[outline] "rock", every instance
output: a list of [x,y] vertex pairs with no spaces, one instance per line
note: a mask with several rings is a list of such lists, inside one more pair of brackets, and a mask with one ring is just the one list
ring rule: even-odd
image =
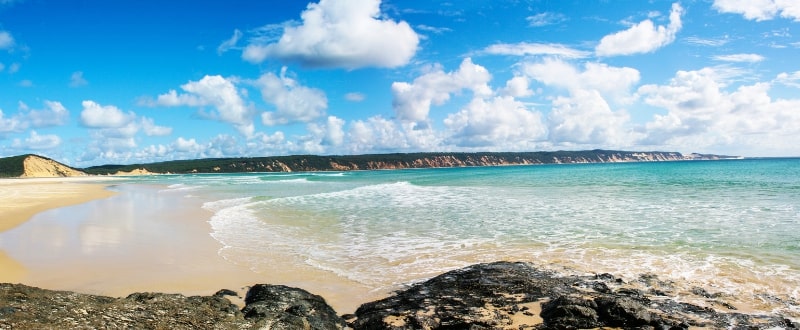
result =
[[[678,302],[671,299],[651,299],[644,291],[624,286],[625,282],[609,274],[594,276],[562,276],[537,269],[526,263],[497,262],[475,265],[449,272],[412,286],[385,299],[361,305],[356,312],[356,320],[348,324],[355,329],[570,329],[614,327],[629,329],[687,329],[691,327],[720,328],[797,328],[797,325],[781,317],[730,313],[721,313],[715,310]],[[638,282],[659,287],[671,285],[647,274]],[[534,311],[537,306],[542,308],[540,314]]]
[[305,290],[279,285],[258,284],[250,288],[246,295],[245,300],[246,305],[242,311],[246,319],[256,319],[263,320],[258,322],[269,329],[316,329],[320,330],[327,329],[344,329],[344,320],[337,315],[333,308],[328,305],[322,297],[309,293]]
[[542,298],[558,295],[572,291],[568,279],[554,277],[549,273],[536,269],[525,263],[498,262],[494,263],[477,265],[449,272],[422,283],[417,284],[388,298],[360,306],[356,312],[357,320],[350,325],[355,329],[490,329],[502,328],[506,326],[533,325],[539,315],[533,315],[524,320],[516,317],[513,306],[524,304],[535,304]]

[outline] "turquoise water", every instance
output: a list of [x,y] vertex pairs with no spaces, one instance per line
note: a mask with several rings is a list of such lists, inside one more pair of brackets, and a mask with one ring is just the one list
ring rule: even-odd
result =
[[213,212],[211,235],[225,246],[219,253],[229,260],[266,273],[277,255],[377,290],[389,290],[473,263],[500,260],[523,260],[562,272],[583,274],[608,272],[632,281],[641,274],[656,274],[660,279],[681,282],[687,291],[696,286],[728,296],[735,303],[792,314],[797,313],[800,296],[800,159],[555,165],[318,173],[277,173],[171,176],[139,178],[136,182],[165,184],[166,191],[209,200],[202,207]]

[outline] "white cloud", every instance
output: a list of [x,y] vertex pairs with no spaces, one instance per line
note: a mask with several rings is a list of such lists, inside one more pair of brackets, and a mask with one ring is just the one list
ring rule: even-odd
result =
[[203,152],[205,148],[199,144],[197,142],[194,138],[186,139],[182,137],[178,137],[171,145],[171,149],[177,152],[182,153],[186,153],[195,155],[199,155]]
[[683,9],[679,3],[673,3],[669,18],[669,25],[656,27],[650,19],[645,20],[625,30],[608,35],[602,38],[594,52],[599,56],[606,56],[629,55],[641,53],[648,53],[667,45],[673,42],[682,27],[681,17],[683,13]]
[[272,112],[266,112],[262,114],[262,122],[266,125],[274,125],[301,122],[310,122],[324,115],[327,108],[327,98],[321,90],[300,85],[297,81],[287,76],[287,68],[283,67],[279,77],[272,73],[265,73],[256,81],[256,85],[260,88],[264,101],[274,105],[277,111]]
[[499,95],[517,97],[527,97],[533,95],[534,91],[529,88],[530,82],[528,78],[524,76],[515,76],[506,82],[506,86],[497,91]]
[[23,140],[18,139],[14,139],[11,146],[12,148],[22,150],[43,150],[52,149],[56,148],[61,145],[61,138],[56,135],[39,135],[36,131],[31,130],[29,137]]
[[775,80],[776,82],[784,85],[793,87],[800,88],[800,71],[796,71],[792,73],[785,73],[785,72],[778,74]]
[[253,62],[261,62],[268,58],[300,63],[302,65],[312,67],[340,67],[350,69],[366,67],[397,67],[407,64],[416,52],[420,38],[405,21],[398,22],[388,19],[383,19],[380,10],[380,0],[320,0],[320,3],[311,3],[301,15],[303,24],[296,26],[288,26],[284,28],[283,34],[276,43],[250,43],[245,49],[242,56],[246,60]]
[[352,102],[361,102],[365,100],[367,96],[362,93],[355,92],[351,92],[346,94],[345,95],[345,99]]
[[0,31],[0,49],[10,49],[14,46],[15,42],[13,36],[7,31]]
[[548,86],[564,88],[573,93],[583,90],[596,90],[607,96],[612,97],[618,102],[627,103],[631,101],[630,89],[640,80],[640,74],[637,69],[626,67],[613,67],[603,63],[585,62],[584,69],[580,70],[568,62],[559,59],[547,58],[542,61],[533,63],[525,63],[522,67],[522,71],[528,76]]
[[422,151],[441,147],[442,140],[440,135],[429,127],[420,127],[415,123],[403,122],[386,119],[380,116],[375,116],[364,120],[357,120],[351,123],[350,128],[346,134],[347,140],[346,146],[351,153],[399,152]]
[[120,128],[132,122],[136,116],[133,112],[124,113],[123,111],[113,105],[103,106],[91,100],[86,100],[82,102],[83,109],[80,116],[81,122],[84,126],[91,128]]
[[45,127],[60,126],[66,124],[69,118],[69,113],[65,107],[59,102],[45,100],[44,103],[46,107],[45,109],[37,110],[29,110],[27,106],[23,103],[20,103],[20,108],[23,120],[28,123],[25,125],[36,128]]
[[70,80],[69,86],[72,87],[79,87],[84,86],[88,84],[88,82],[83,76],[83,72],[81,71],[77,71],[72,73]]
[[309,153],[326,153],[327,150],[335,149],[343,144],[345,139],[345,133],[343,129],[345,121],[334,116],[329,116],[324,124],[312,123],[308,125],[307,129],[310,135],[308,136],[304,137],[302,145],[303,151]]
[[242,38],[243,34],[240,30],[236,29],[235,28],[233,35],[228,39],[223,42],[218,46],[217,51],[218,55],[220,55],[235,47],[239,40]]
[[233,81],[218,75],[211,76],[207,75],[198,81],[191,81],[181,86],[185,94],[178,94],[175,90],[171,90],[167,93],[158,96],[155,104],[166,106],[190,106],[194,107],[213,106],[217,111],[208,115],[213,119],[231,124],[244,136],[251,137],[255,129],[253,122],[254,110],[251,106],[246,105]]
[[141,128],[147,136],[164,136],[172,134],[172,128],[163,126],[159,126],[155,124],[153,119],[145,117],[142,117],[140,123]]
[[540,27],[559,23],[564,21],[568,18],[564,15],[559,13],[544,12],[529,16],[525,18],[529,23],[530,26],[536,27]]
[[722,46],[726,44],[731,41],[727,35],[725,37],[713,39],[709,38],[702,38],[694,36],[692,37],[686,37],[685,41],[691,44],[696,45],[714,47],[718,47]]
[[741,53],[743,54],[737,54],[723,55],[713,56],[713,59],[718,61],[733,62],[745,62],[754,63],[763,61],[765,59],[763,56],[756,54],[747,54]]
[[450,115],[443,122],[451,132],[448,142],[460,147],[499,147],[507,149],[523,146],[533,146],[535,142],[542,140],[546,137],[547,130],[541,119],[541,114],[526,108],[524,104],[509,96],[502,96],[487,100],[476,98],[464,108],[458,112]]
[[474,64],[469,57],[462,61],[458,71],[446,73],[440,67],[436,67],[431,71],[416,78],[413,83],[397,82],[392,83],[393,101],[393,107],[398,119],[405,121],[418,122],[423,122],[427,120],[431,105],[441,105],[448,101],[451,93],[455,93],[465,89],[471,90],[474,94],[487,96],[493,93],[487,83],[491,80],[491,75],[484,67]]
[[610,147],[615,147],[633,144],[632,131],[625,127],[629,120],[628,114],[623,110],[614,111],[597,90],[581,90],[572,91],[571,97],[557,97],[553,102],[553,107],[548,117],[549,133],[549,140],[557,144],[577,144]]
[[588,57],[591,53],[570,48],[564,45],[558,44],[546,44],[521,42],[523,43],[511,44],[503,43],[490,45],[483,51],[489,54],[500,55],[526,56],[535,55],[545,55],[576,59]]
[[0,108],[0,133],[18,132],[24,129],[18,117],[14,117],[6,118],[2,110]]
[[666,109],[666,114],[654,116],[654,120],[646,124],[647,143],[690,146],[696,149],[731,150],[746,153],[745,155],[768,155],[780,150],[792,152],[800,152],[795,142],[800,138],[800,114],[796,110],[800,105],[800,99],[772,99],[769,95],[771,83],[758,83],[740,86],[734,92],[727,92],[725,83],[719,81],[719,76],[712,67],[694,71],[679,71],[668,85],[643,85],[639,90],[647,104]]
[[796,21],[800,21],[800,2],[793,0],[714,0],[713,8],[722,13],[731,13],[742,14],[746,19],[759,21],[770,20],[779,15],[785,18],[792,19]]

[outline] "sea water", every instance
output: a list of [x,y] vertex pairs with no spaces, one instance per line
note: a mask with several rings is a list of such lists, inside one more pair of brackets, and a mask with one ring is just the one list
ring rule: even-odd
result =
[[631,282],[643,274],[653,275],[688,292],[699,287],[736,306],[795,316],[800,315],[800,159],[754,159],[750,160],[547,165],[375,171],[297,173],[206,174],[145,177],[135,181],[163,184],[167,191],[209,199],[202,207],[213,212],[210,234],[224,246],[219,253],[229,261],[249,267],[256,272],[269,272],[277,255],[380,292],[388,292],[414,282],[478,262],[505,260],[530,262],[538,266],[568,274],[610,273]]

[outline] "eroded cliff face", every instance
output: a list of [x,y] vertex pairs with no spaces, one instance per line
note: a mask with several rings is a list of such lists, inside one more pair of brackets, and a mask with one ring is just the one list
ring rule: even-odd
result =
[[688,156],[675,152],[625,152],[595,153],[588,156],[578,152],[561,155],[545,156],[546,153],[522,153],[505,155],[467,154],[437,155],[424,156],[409,160],[372,160],[366,161],[363,167],[352,162],[342,163],[335,161],[330,161],[330,168],[317,170],[335,170],[339,171],[356,170],[375,170],[421,168],[438,168],[463,167],[521,165],[546,164],[591,163],[638,162],[672,161],[714,159],[719,159],[719,156],[709,156],[693,154]]
[[155,173],[216,173],[338,171],[406,169],[411,168],[439,168],[545,164],[670,161],[691,160],[709,160],[731,157],[699,154],[684,155],[676,152],[643,152],[597,150],[581,151],[527,152],[490,152],[468,153],[459,152],[346,155],[333,156],[303,155],[267,157],[185,160],[146,164],[138,164],[122,166],[100,166],[84,169],[91,174],[112,174],[120,170],[129,171],[139,168],[148,170]]

